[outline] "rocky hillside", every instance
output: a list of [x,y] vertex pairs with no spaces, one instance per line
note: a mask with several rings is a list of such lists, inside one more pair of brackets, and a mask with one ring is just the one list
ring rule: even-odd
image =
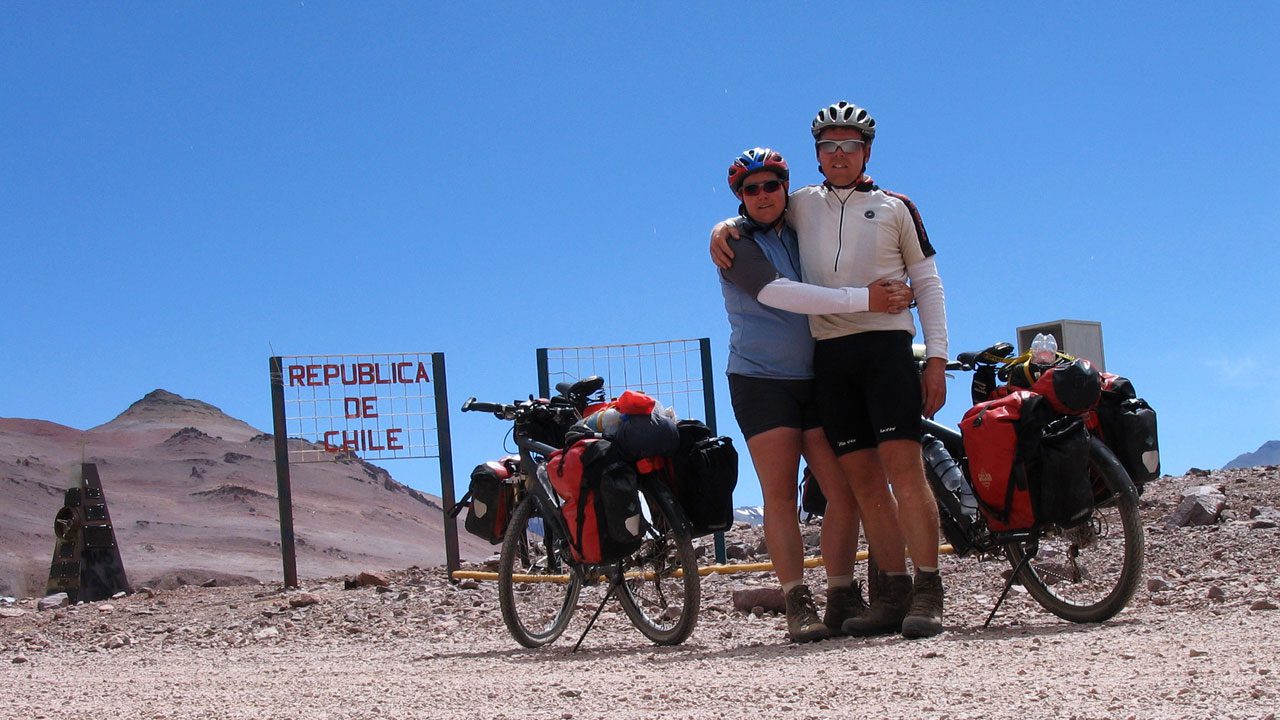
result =
[[[81,461],[97,464],[128,577],[136,585],[182,574],[194,578],[242,576],[265,581],[282,577],[273,438],[206,403],[156,389],[109,422],[85,431],[38,420],[0,418],[0,523],[0,595],[35,595],[43,590],[54,544],[53,519]],[[291,471],[299,575],[314,577],[370,568],[395,568],[444,562],[443,524],[440,500],[399,484],[387,471],[354,457],[328,462],[292,465]],[[481,558],[492,553],[492,547],[461,532],[464,557]]]
[[[267,585],[142,591],[116,600],[39,610],[35,598],[0,604],[0,685],[10,690],[0,717],[32,717],[99,712],[103,706],[126,716],[184,718],[222,717],[517,718],[829,718],[874,717],[986,720],[993,718],[1205,718],[1273,720],[1280,705],[1280,645],[1277,639],[1280,476],[1274,466],[1161,478],[1148,486],[1140,503],[1147,547],[1142,585],[1124,612],[1102,624],[1072,625],[1045,612],[1017,585],[989,627],[982,627],[1010,566],[1001,558],[942,557],[947,592],[944,634],[915,642],[893,636],[793,645],[783,640],[784,622],[761,598],[777,584],[768,572],[705,576],[698,625],[686,644],[654,648],[632,628],[615,599],[608,602],[578,654],[570,651],[605,593],[602,584],[585,588],[569,628],[555,644],[539,650],[519,649],[502,624],[494,582],[468,580],[453,586],[439,568],[410,568],[352,583],[341,577],[309,580],[298,591]],[[767,559],[759,528],[739,524],[728,536],[731,553],[747,563]],[[822,570],[807,573],[821,604]],[[812,553],[817,525],[804,532]],[[700,542],[704,564],[711,550]]]

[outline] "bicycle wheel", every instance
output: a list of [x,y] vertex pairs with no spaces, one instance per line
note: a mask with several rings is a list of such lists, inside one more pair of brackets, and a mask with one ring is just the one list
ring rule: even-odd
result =
[[560,636],[568,625],[581,587],[580,577],[573,572],[567,560],[568,554],[564,541],[555,539],[549,530],[545,538],[542,532],[546,525],[540,516],[533,497],[527,495],[518,505],[512,516],[505,535],[500,555],[498,577],[500,606],[504,623],[516,641],[525,647],[536,648],[552,642]]
[[688,524],[665,485],[658,481],[642,481],[642,491],[649,513],[650,527],[641,546],[619,564],[624,579],[619,592],[619,600],[625,613],[644,636],[659,645],[675,645],[684,641],[694,629],[700,605],[700,580]]
[[1098,622],[1111,618],[1126,606],[1140,583],[1144,557],[1144,534],[1139,514],[1137,493],[1126,472],[1108,448],[1095,438],[1091,438],[1089,469],[1097,488],[1106,487],[1106,498],[1097,505],[1086,522],[1068,529],[1045,527],[1033,541],[1006,545],[1007,558],[1016,569],[1029,554],[1030,559],[1019,574],[1019,579],[1031,596],[1052,613],[1066,620],[1079,623]]

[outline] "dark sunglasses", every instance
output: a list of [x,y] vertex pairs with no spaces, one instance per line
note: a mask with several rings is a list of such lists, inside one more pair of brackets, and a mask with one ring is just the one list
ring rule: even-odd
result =
[[771,193],[778,191],[783,186],[783,182],[779,180],[770,180],[763,183],[744,185],[741,190],[743,195],[748,196],[756,196],[762,192]]

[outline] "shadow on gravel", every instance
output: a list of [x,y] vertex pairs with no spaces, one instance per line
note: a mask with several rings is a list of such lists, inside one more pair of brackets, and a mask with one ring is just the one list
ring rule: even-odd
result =
[[513,648],[481,651],[443,652],[417,657],[413,661],[426,661],[438,659],[497,659],[516,664],[530,663],[539,664],[554,663],[571,664],[596,662],[602,657],[643,656],[646,662],[659,664],[681,662],[691,659],[745,659],[782,656],[800,657],[875,647],[929,648],[938,642],[999,642],[1036,637],[1052,637],[1094,632],[1107,627],[1131,627],[1140,624],[1137,619],[1121,619],[1099,624],[1076,624],[1068,623],[1025,626],[949,628],[939,637],[923,640],[910,640],[897,635],[889,635],[867,638],[840,637],[813,643],[793,644],[781,639],[775,644],[755,643],[727,648],[714,649],[698,642],[697,636],[680,646],[668,647],[639,644],[610,644],[592,645],[590,634],[578,652],[571,651],[575,638],[567,641],[562,639],[552,646],[538,649]]

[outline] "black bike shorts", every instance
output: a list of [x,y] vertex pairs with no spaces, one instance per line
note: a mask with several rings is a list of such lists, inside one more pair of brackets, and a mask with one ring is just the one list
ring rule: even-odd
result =
[[920,371],[912,349],[912,335],[903,331],[872,331],[817,341],[815,355],[815,384],[820,417],[828,438],[837,455],[874,448],[882,441],[896,439],[920,440],[922,397]]
[[820,425],[815,399],[813,380],[794,380],[751,377],[732,373],[728,377],[731,400],[735,416],[744,437],[748,439],[753,436],[778,427],[787,427],[808,430]]

